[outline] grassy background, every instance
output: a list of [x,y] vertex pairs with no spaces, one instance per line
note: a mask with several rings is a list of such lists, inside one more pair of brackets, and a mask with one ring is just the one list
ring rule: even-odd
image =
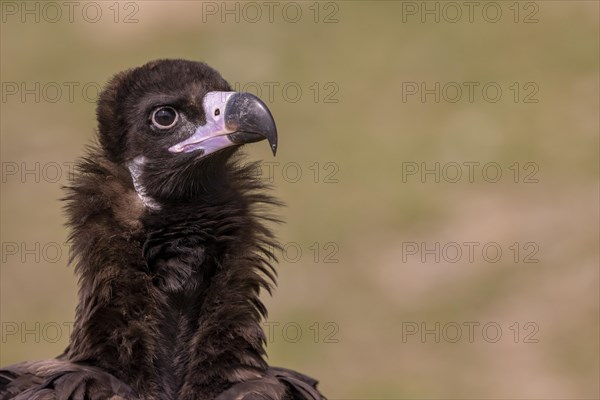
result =
[[[76,281],[67,262],[60,187],[68,178],[66,165],[56,183],[51,165],[74,162],[94,135],[94,84],[84,97],[81,89],[85,83],[103,84],[112,74],[155,58],[173,57],[207,61],[235,85],[259,84],[278,123],[281,149],[274,160],[265,145],[248,148],[249,158],[281,163],[274,176],[275,193],[289,206],[280,211],[287,224],[276,227],[280,240],[291,245],[279,268],[279,288],[272,299],[265,296],[274,330],[268,348],[271,363],[297,369],[320,378],[322,391],[333,399],[393,399],[418,398],[593,399],[599,397],[598,155],[599,109],[599,4],[594,1],[546,1],[519,3],[519,23],[514,23],[513,2],[497,2],[503,17],[496,23],[487,22],[476,7],[472,24],[465,13],[456,24],[402,14],[408,3],[389,1],[345,1],[319,4],[318,23],[314,23],[314,2],[296,2],[303,16],[294,24],[279,3],[270,22],[261,1],[262,18],[253,24],[254,10],[240,3],[240,22],[233,16],[208,15],[201,1],[120,3],[117,24],[112,2],[97,2],[103,15],[96,24],[82,18],[83,3],[78,3],[71,23],[66,13],[53,24],[54,10],[40,10],[40,17],[14,15],[3,1],[0,64],[3,95],[0,118],[2,163],[1,220],[2,252],[0,307],[2,326],[0,365],[55,356],[65,348],[76,302]],[[484,181],[478,168],[472,183],[465,177],[456,183],[401,175],[406,162],[433,163],[498,162],[504,175],[497,184]],[[487,102],[476,88],[473,103],[464,94],[457,103],[414,95],[403,102],[403,83],[472,82],[497,82],[504,91],[497,103]],[[456,262],[420,254],[408,256],[403,245],[415,242],[432,248],[436,243],[495,242],[504,252],[499,262],[486,262],[479,249],[470,263],[466,253]],[[13,84],[57,83],[64,91],[56,103],[51,85],[37,102],[33,95],[9,94]],[[514,183],[510,166],[517,161],[522,169],[527,162],[536,163],[538,183]],[[537,263],[524,263],[525,249],[515,262],[509,246],[513,243],[538,245]],[[412,323],[432,329],[439,323],[442,336],[437,344],[433,334],[403,337],[403,330]],[[14,166],[32,168],[39,162],[41,180],[7,173]],[[503,329],[496,344],[487,341],[480,328],[491,321]],[[303,176],[294,183],[280,171],[283,165],[299,165]],[[536,103],[524,103],[526,81],[537,85]],[[293,103],[294,90],[282,93],[285,83],[301,87],[302,97]],[[462,327],[462,337],[453,344],[452,322]],[[40,245],[39,262],[22,250]],[[478,322],[472,343],[468,338],[467,322]],[[78,83],[71,102],[64,82]],[[522,23],[537,4],[536,23]],[[517,103],[509,87],[516,81],[521,90]],[[535,326],[537,343],[527,343],[525,337]],[[265,82],[279,84],[270,100]],[[333,248],[338,263],[323,262]],[[325,175],[333,171],[336,183],[324,183]],[[514,322],[519,322],[519,339],[514,343]],[[319,162],[318,184],[314,182],[314,163]],[[322,23],[332,11],[337,22]],[[132,11],[135,23],[121,22]],[[315,102],[312,85],[316,82],[320,90]],[[315,263],[314,242],[321,248]],[[17,255],[7,246],[17,243]],[[303,334],[294,341],[298,325]]]

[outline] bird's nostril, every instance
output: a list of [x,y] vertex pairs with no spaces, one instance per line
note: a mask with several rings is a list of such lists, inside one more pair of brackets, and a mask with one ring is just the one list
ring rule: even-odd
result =
[[218,107],[216,110],[215,108],[214,114],[215,116],[219,116],[220,114],[220,110]]

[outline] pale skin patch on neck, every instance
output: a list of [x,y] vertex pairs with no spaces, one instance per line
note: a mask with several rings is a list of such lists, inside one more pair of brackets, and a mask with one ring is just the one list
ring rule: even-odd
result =
[[146,194],[146,191],[140,180],[144,165],[146,160],[144,156],[138,156],[128,163],[128,168],[130,172],[133,183],[134,188],[139,198],[142,202],[144,206],[151,209],[156,210],[160,209],[160,205],[152,198]]

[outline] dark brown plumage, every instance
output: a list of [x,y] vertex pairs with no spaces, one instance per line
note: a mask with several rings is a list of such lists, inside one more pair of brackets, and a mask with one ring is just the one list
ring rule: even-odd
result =
[[256,97],[230,93],[230,85],[214,70],[202,63],[179,60],[160,60],[116,75],[101,95],[97,109],[99,145],[89,149],[89,153],[79,164],[77,177],[67,190],[66,207],[80,288],[74,330],[68,348],[57,359],[17,364],[0,370],[0,399],[188,399],[321,399],[315,380],[290,370],[269,367],[264,359],[265,337],[259,322],[267,313],[258,296],[261,289],[270,290],[274,277],[272,249],[277,246],[263,222],[274,219],[260,210],[276,203],[256,178],[256,164],[241,164],[238,145],[267,138],[275,151],[277,134],[269,112]]

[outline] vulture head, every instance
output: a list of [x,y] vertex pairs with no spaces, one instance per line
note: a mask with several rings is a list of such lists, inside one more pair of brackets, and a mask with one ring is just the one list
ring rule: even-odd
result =
[[210,191],[210,186],[221,187],[228,176],[228,161],[240,145],[266,140],[275,156],[277,148],[277,128],[268,107],[257,97],[249,93],[233,92],[230,86],[217,71],[203,63],[181,60],[159,60],[116,75],[101,94],[98,104],[99,141],[107,158],[116,163],[128,165],[136,190],[146,205],[155,207],[164,202],[179,202],[189,200],[201,191]]
[[99,146],[92,146],[87,157],[80,161],[65,198],[74,261],[79,279],[79,300],[69,346],[57,359],[20,363],[0,370],[0,398],[55,398],[75,400],[137,399],[219,399],[322,400],[314,379],[293,371],[269,366],[265,359],[265,335],[260,324],[267,311],[258,295],[262,289],[270,290],[274,282],[275,238],[264,222],[275,218],[262,214],[262,206],[275,204],[255,175],[256,164],[242,164],[236,154],[240,145],[266,140],[274,154],[277,148],[277,131],[272,115],[264,103],[254,95],[234,92],[218,72],[203,63],[180,60],[159,60],[115,75],[100,96],[97,109]]

